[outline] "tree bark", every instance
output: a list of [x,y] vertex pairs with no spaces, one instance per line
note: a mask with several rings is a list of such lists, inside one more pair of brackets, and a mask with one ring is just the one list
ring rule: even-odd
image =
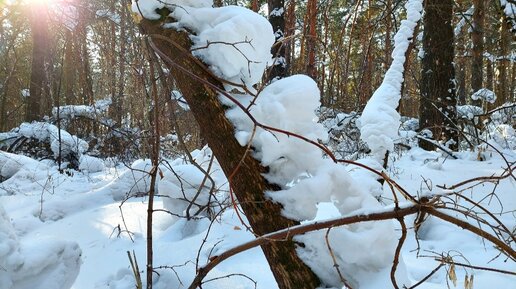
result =
[[[281,206],[268,200],[264,195],[264,191],[275,191],[280,188],[276,185],[266,182],[262,175],[266,170],[234,139],[234,127],[225,116],[225,111],[218,99],[218,95],[210,83],[222,89],[222,84],[210,74],[205,66],[198,63],[189,52],[191,43],[187,33],[163,29],[160,21],[153,21],[143,20],[141,24],[143,31],[149,35],[165,60],[179,89],[188,103],[200,127],[202,135],[213,151],[226,175],[231,177],[231,186],[255,234],[260,235],[297,225],[299,223],[281,216]],[[295,250],[296,245],[293,241],[276,242],[261,246],[280,289],[313,289],[320,285],[320,281],[316,276],[298,257]],[[158,36],[166,37],[169,41]],[[194,74],[198,79],[192,78]]]
[[496,84],[496,91],[497,99],[495,103],[496,106],[499,106],[503,104],[507,101],[510,101],[508,97],[509,93],[508,89],[509,85],[508,77],[509,61],[508,56],[509,56],[511,37],[508,24],[507,16],[503,12],[500,21],[499,38],[498,42],[499,44],[499,57],[497,60],[496,64],[498,72],[495,82]]
[[268,0],[269,16],[269,21],[271,24],[275,37],[275,42],[271,49],[271,52],[274,58],[273,66],[269,70],[267,74],[267,81],[265,82],[270,82],[276,79],[284,78],[287,74],[287,65],[285,57],[285,45],[283,42],[285,30],[285,9],[284,0]]
[[[296,22],[295,5],[295,0],[289,0],[286,6],[285,25],[285,37],[289,39],[285,42],[285,51],[286,63],[287,67],[292,67],[294,60],[295,53],[294,49],[295,45],[295,40],[290,37],[294,36],[296,27],[295,20]],[[292,72],[292,68],[288,68],[291,70],[290,73]]]
[[32,5],[30,9],[31,17],[30,16],[31,30],[33,43],[32,54],[31,75],[30,88],[29,87],[30,94],[27,99],[27,103],[25,120],[29,122],[41,119],[43,112],[43,108],[50,96],[50,85],[48,79],[47,70],[50,64],[49,53],[50,47],[49,43],[48,16],[48,8],[46,3],[42,2],[37,2]]
[[308,0],[307,7],[308,34],[306,48],[307,46],[307,53],[306,74],[315,80],[316,80],[316,53],[315,53],[317,42],[317,34],[316,30],[317,18],[317,0]]
[[[484,42],[484,30],[485,0],[474,0],[474,12],[472,17],[473,25],[473,30],[471,36],[473,46],[472,53],[471,82],[471,93],[474,93],[483,88],[483,64]],[[482,106],[482,102],[479,98],[479,100],[474,100],[473,104],[478,106]]]
[[[454,65],[453,67],[454,56],[452,20],[453,12],[453,0],[426,0],[425,5],[423,47],[425,54],[422,63],[422,77],[420,107],[420,129],[428,128],[433,132],[433,139],[447,143],[448,147],[453,150],[457,150],[458,146],[458,133],[455,129],[456,117],[456,98],[454,78]],[[427,150],[431,150],[435,147],[428,142],[420,140],[419,143],[420,147]]]

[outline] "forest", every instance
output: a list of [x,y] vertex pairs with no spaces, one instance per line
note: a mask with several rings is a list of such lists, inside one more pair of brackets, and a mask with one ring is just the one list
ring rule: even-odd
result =
[[511,288],[516,287],[516,30],[516,0],[37,0],[0,0],[0,289],[316,289]]

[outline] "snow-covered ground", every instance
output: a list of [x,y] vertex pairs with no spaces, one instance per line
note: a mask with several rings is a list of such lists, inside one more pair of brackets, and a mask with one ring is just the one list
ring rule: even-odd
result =
[[[136,197],[124,202],[119,198],[132,189],[142,175],[134,175],[125,167],[107,168],[98,173],[75,172],[71,175],[59,174],[56,167],[44,161],[39,162],[1,152],[3,158],[16,158],[18,166],[2,164],[2,175],[11,177],[0,183],[0,207],[4,207],[9,221],[0,224],[0,238],[11,224],[20,254],[33,269],[54,263],[67,265],[51,269],[58,273],[41,272],[43,276],[73,276],[79,270],[72,289],[107,288],[134,288],[135,283],[127,252],[134,250],[141,271],[145,268],[147,201],[145,197]],[[210,221],[206,218],[188,221],[160,212],[154,214],[154,238],[155,266],[163,266],[155,277],[155,288],[186,288],[194,276],[196,263],[205,264],[210,256],[217,255],[231,247],[252,239],[253,235],[245,230],[231,207],[219,215],[210,227]],[[464,230],[430,217],[419,230],[419,249],[412,229],[402,250],[409,277],[413,284],[427,275],[440,263],[435,260],[441,254],[452,257],[455,262],[516,272],[516,263],[501,256],[493,260],[498,254],[491,244]],[[425,194],[429,190],[438,190],[437,185],[450,185],[474,177],[501,174],[505,164],[499,156],[494,155],[486,161],[477,161],[473,153],[463,153],[459,160],[445,159],[440,153],[423,151],[416,148],[402,155],[395,156],[389,171],[392,177],[410,192]],[[203,288],[254,288],[255,284],[243,275],[257,281],[257,288],[269,289],[277,287],[263,255],[259,249],[253,249],[233,257],[219,265],[207,278],[238,274],[206,283]],[[515,182],[505,178],[496,188],[496,197],[483,198],[495,188],[492,184],[485,184],[462,192],[468,197],[479,200],[512,230],[516,225],[514,213],[516,209]],[[453,271],[457,276],[457,288],[464,288],[465,274],[474,275],[473,288],[513,288],[516,284],[516,276],[456,266]],[[445,288],[446,284],[454,288],[449,266],[445,266],[418,288]],[[317,216],[318,220],[340,216],[332,204],[320,204]],[[80,269],[68,264],[61,251],[75,247],[69,257],[78,252],[75,242],[80,249]],[[41,283],[17,283],[16,289],[49,288]],[[390,284],[378,284],[374,279],[364,288],[390,288]],[[505,151],[509,160],[516,160],[516,152]],[[163,208],[163,200],[157,197],[156,208]],[[30,276],[37,274],[29,268],[28,272],[18,274]],[[1,266],[8,266],[9,257],[0,261]],[[0,240],[0,257],[2,253],[5,240]],[[0,289],[11,288],[5,283],[0,283]],[[0,281],[6,275],[0,267]],[[63,246],[55,255],[55,246]],[[406,220],[410,227],[413,217]]]

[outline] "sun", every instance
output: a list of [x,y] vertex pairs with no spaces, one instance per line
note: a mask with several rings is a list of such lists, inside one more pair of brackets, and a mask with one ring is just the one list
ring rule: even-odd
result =
[[26,2],[24,3],[30,4],[43,5],[47,5],[55,3],[61,1],[59,0],[23,0]]

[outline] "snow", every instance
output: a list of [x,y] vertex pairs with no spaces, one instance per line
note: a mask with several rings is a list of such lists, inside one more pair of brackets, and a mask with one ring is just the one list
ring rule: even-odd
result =
[[180,92],[176,90],[172,90],[171,93],[171,98],[176,100],[178,104],[182,109],[186,111],[190,110],[190,108],[188,104],[181,93],[182,92]]
[[134,13],[139,13],[145,18],[149,19],[154,20],[160,19],[161,15],[155,12],[157,10],[166,7],[171,10],[177,7],[181,8],[186,7],[192,7],[197,8],[206,7],[210,7],[214,4],[212,0],[137,0],[133,0],[131,8]]
[[484,88],[482,88],[474,93],[471,97],[471,99],[476,100],[480,100],[491,103],[491,104],[495,102],[496,100],[496,96],[494,92],[488,89]]
[[279,17],[283,15],[284,13],[284,8],[282,7],[280,8],[276,8],[270,12],[269,16],[274,16]]
[[22,97],[25,98],[29,97],[30,95],[30,90],[28,89],[22,89],[21,92]]
[[[228,182],[209,147],[191,153],[194,164],[181,158],[165,160],[155,167],[150,160],[137,160],[129,166],[106,168],[101,159],[83,155],[87,148],[78,138],[61,130],[64,150],[81,155],[80,164],[85,171],[62,175],[53,163],[0,152],[1,183],[0,189],[0,279],[9,289],[42,288],[72,289],[109,288],[134,289],[134,275],[128,264],[127,252],[133,252],[141,268],[145,268],[147,199],[151,172],[158,172],[153,228],[154,236],[154,263],[159,274],[154,275],[154,288],[183,288],[191,282],[197,269],[215,256],[256,237],[245,229],[228,197]],[[388,184],[380,184],[374,175],[355,165],[345,166],[334,162],[308,141],[321,144],[329,139],[323,124],[317,124],[320,92],[315,81],[306,76],[296,75],[275,81],[254,95],[234,93],[239,105],[220,94],[220,100],[228,107],[227,116],[235,126],[235,137],[243,147],[251,144],[253,156],[269,169],[264,178],[282,187],[280,191],[266,193],[268,197],[282,205],[284,216],[303,222],[308,222],[337,217],[368,214],[393,209],[393,198],[381,192],[389,190]],[[259,81],[271,57],[270,48],[274,40],[270,25],[263,17],[238,7],[211,8],[211,1],[142,0],[133,2],[133,10],[150,19],[159,19],[156,9],[167,7],[176,21],[167,28],[192,30],[193,54],[208,64],[212,72],[224,79],[251,87]],[[389,276],[401,228],[395,220],[355,223],[354,224],[295,236],[295,240],[304,244],[296,249],[299,255],[327,286],[343,287],[335,268],[340,268],[344,277],[354,288],[365,289],[383,288],[390,283]],[[393,151],[401,116],[395,111],[400,98],[405,53],[422,10],[422,0],[411,0],[406,4],[407,16],[395,37],[393,60],[382,84],[372,97],[360,119],[361,132],[374,157],[358,161],[375,168],[388,150]],[[400,285],[411,286],[437,265],[433,258],[448,254],[453,258],[463,257],[475,264],[485,264],[498,254],[497,250],[478,237],[431,217],[420,229],[418,243],[412,226],[408,230],[408,239],[402,251],[396,277]],[[387,172],[412,194],[428,196],[441,195],[444,202],[452,191],[440,189],[436,184],[449,185],[468,178],[502,174],[503,159],[493,152],[486,162],[477,162],[474,153],[462,152],[457,160],[450,160],[435,152],[426,152],[415,148],[391,161]],[[242,276],[256,280],[257,288],[278,288],[260,249],[254,248],[226,261],[209,274],[203,288],[254,288],[255,284]],[[516,226],[514,215],[505,213],[515,211],[514,183],[509,178],[467,189],[468,196],[496,213],[508,228]],[[55,154],[57,127],[44,123],[25,123],[18,130],[20,135],[49,141]],[[476,287],[497,283],[501,289],[515,283],[514,276],[497,277],[494,272],[465,270],[468,274],[475,273]],[[419,288],[441,288],[447,283],[444,269]],[[516,264],[495,258],[490,265],[514,271]],[[514,128],[498,123],[500,137],[514,137]],[[75,107],[62,110],[70,115],[89,111],[88,107]],[[511,162],[516,159],[512,146],[502,148]],[[347,116],[338,114],[331,127],[338,128]],[[495,187],[499,202],[488,202]],[[413,223],[414,216],[404,218],[408,226]],[[419,249],[431,258],[421,256],[413,249]],[[466,206],[465,200],[455,200],[459,206]],[[476,220],[466,220],[477,226]],[[226,85],[228,91],[235,87]]]
[[10,178],[20,171],[27,167],[39,167],[40,165],[46,168],[46,165],[41,164],[38,162],[28,157],[22,155],[18,155],[0,151],[0,176],[6,179]]
[[79,170],[87,172],[94,173],[103,171],[105,167],[104,164],[103,160],[98,158],[86,155],[82,155],[79,160]]
[[152,168],[151,162],[148,158],[144,160],[136,160],[130,165],[130,169],[125,171],[112,181],[109,191],[115,200],[124,200],[135,196],[142,195],[149,191],[150,187],[150,172]]
[[380,163],[384,157],[386,152],[394,150],[394,140],[398,135],[398,130],[400,123],[400,117],[396,109],[398,107],[401,96],[401,88],[403,81],[403,77],[405,58],[405,54],[412,40],[414,30],[421,17],[422,5],[422,0],[414,0],[408,1],[405,6],[407,13],[407,19],[402,21],[399,29],[394,38],[394,49],[392,53],[393,60],[385,75],[383,82],[368,102],[359,121],[359,126],[361,130],[361,137],[367,144],[371,150],[371,153]]
[[149,0],[133,1],[132,10],[136,13],[141,12],[142,16],[149,19],[159,19],[160,15],[154,10],[166,7],[171,11],[170,15],[178,22],[168,23],[165,27],[175,29],[187,29],[194,33],[191,37],[193,43],[192,50],[193,55],[204,61],[215,75],[234,83],[244,84],[250,87],[259,82],[268,63],[272,63],[272,56],[270,50],[275,40],[272,32],[272,28],[267,19],[245,8],[237,6],[226,6],[218,8],[211,8],[213,2],[208,0],[200,1],[169,0],[167,1]]
[[244,84],[250,87],[260,81],[267,64],[271,62],[272,57],[270,49],[274,42],[274,38],[271,27],[267,19],[247,9],[236,6],[226,6],[219,8],[198,8],[186,7],[174,9],[171,16],[178,21],[168,26],[176,29],[187,28],[193,31],[195,35],[190,35],[193,42],[192,51],[193,55],[204,61],[215,75],[234,83]]
[[103,99],[95,101],[94,105],[70,105],[60,106],[58,110],[58,107],[54,107],[52,110],[52,114],[54,118],[58,118],[58,111],[59,111],[59,117],[65,119],[70,119],[76,117],[85,117],[95,119],[99,114],[106,113],[108,109],[112,102],[110,98],[106,98],[108,99]]
[[457,117],[460,119],[474,120],[475,117],[479,115],[483,114],[483,110],[481,107],[472,105],[460,105],[458,106],[457,107]]
[[50,143],[51,149],[55,157],[61,155],[65,156],[72,153],[80,155],[88,150],[88,143],[81,139],[63,130],[59,130],[55,125],[43,122],[34,122],[30,123],[22,123],[19,127],[18,133],[22,136],[35,139],[43,142],[47,141]]
[[503,11],[507,17],[511,20],[513,27],[513,29],[516,29],[516,3],[507,1],[508,0],[500,0],[500,3],[502,7]]
[[455,37],[458,37],[459,36],[461,32],[463,27],[468,23],[472,21],[470,20],[473,14],[474,10],[474,5],[471,6],[471,7],[466,10],[462,15],[461,13],[461,19],[457,24],[454,29],[454,33]]
[[[56,167],[20,156],[2,153],[2,155],[22,159],[18,173],[0,184],[0,266],[6,268],[5,252],[18,255],[19,260],[28,257],[27,270],[16,274],[0,270],[1,287],[22,277],[39,281],[43,286],[21,287],[13,288],[62,288],[41,279],[48,274],[35,275],[38,270],[28,270],[38,265],[46,265],[57,272],[68,273],[70,278],[78,271],[78,275],[71,288],[78,289],[105,288],[134,289],[134,278],[130,269],[126,251],[135,250],[140,269],[144,268],[145,259],[146,203],[144,197],[130,199],[123,204],[115,200],[107,193],[113,190],[113,180],[128,170],[124,166],[96,173],[77,172],[72,175],[59,175]],[[221,214],[208,233],[209,220],[177,218],[165,213],[155,212],[155,265],[179,265],[175,268],[182,283],[187,287],[195,272],[195,262],[198,249],[207,234],[207,242],[201,251],[200,265],[204,264],[209,256],[217,255],[234,246],[253,239],[254,235],[244,230],[232,208]],[[439,264],[432,258],[438,254],[452,254],[457,262],[464,262],[455,252],[459,252],[474,265],[482,265],[512,271],[516,270],[515,262],[498,258],[487,264],[499,252],[489,244],[472,234],[431,217],[419,231],[421,252],[432,257],[417,256],[413,250],[418,248],[411,228],[401,254],[406,268],[399,268],[400,277],[404,275],[413,285]],[[386,249],[379,245],[387,241],[396,243],[400,233],[392,234],[390,224],[383,223],[334,228],[330,232],[330,243],[348,281],[359,284],[358,288],[378,289],[389,286],[390,265],[392,261]],[[440,153],[413,149],[392,164],[397,182],[411,192],[439,194],[441,190],[436,185],[449,185],[470,178],[501,173],[502,159],[495,155],[489,161],[479,162],[473,153],[462,153],[458,160],[445,159]],[[257,281],[257,289],[277,288],[261,250],[254,249],[224,261],[208,278],[234,273],[245,274]],[[516,202],[513,197],[514,185],[508,178],[497,184],[497,197],[501,202],[486,199],[495,185],[487,183],[468,191],[467,195],[499,215],[502,221],[510,228],[516,225],[514,216],[502,213],[516,209]],[[331,281],[334,270],[324,239],[326,230],[298,237],[298,241],[305,241],[307,247],[299,252],[310,257],[314,269]],[[510,288],[516,281],[516,277],[479,270],[457,270],[458,280],[457,288],[461,288],[465,272],[474,274],[474,288]],[[51,175],[53,194],[44,194],[43,213],[61,210],[61,218],[41,218],[28,212],[40,212],[41,186],[33,184],[43,182]],[[235,277],[207,283],[204,288],[255,288],[252,282]],[[171,270],[159,269],[160,276],[155,278],[155,288],[181,288],[177,277]],[[318,204],[316,221],[334,218],[342,215],[332,202]],[[442,288],[446,286],[446,272],[443,269],[419,287],[425,289]],[[193,153],[204,166],[210,155],[208,151]],[[74,243],[80,244],[82,266],[78,269],[74,257],[79,252]],[[169,160],[173,168],[183,168],[186,164],[182,159]],[[441,170],[430,169],[426,164],[430,161],[440,163]],[[165,197],[156,199],[156,209],[164,208]],[[510,162],[516,160],[515,151],[505,151]],[[214,175],[218,187],[225,182],[220,175]],[[198,173],[187,168],[182,171],[195,177]],[[374,212],[373,208],[355,211],[359,214]],[[409,228],[413,218],[409,217],[405,220]],[[164,180],[169,182],[171,177],[166,171]],[[221,170],[215,162],[212,172]],[[379,230],[380,234],[371,235],[370,230]],[[379,268],[375,274],[366,268]],[[61,266],[59,260],[69,260]],[[131,243],[128,230],[133,238]],[[122,212],[127,228],[122,220]],[[314,238],[319,242],[309,242]],[[347,247],[353,250],[340,250]],[[407,283],[400,279],[399,284]],[[373,229],[368,226],[380,226]],[[65,249],[61,254],[59,248]]]
[[[312,141],[323,140],[327,139],[327,134],[322,125],[317,123],[314,111],[319,107],[319,97],[320,93],[314,80],[304,75],[294,75],[274,82],[263,89],[257,97],[250,109],[252,116],[260,123],[304,136]],[[311,173],[318,168],[322,160],[322,152],[314,148],[312,144],[294,137],[260,128],[257,127],[253,137],[253,124],[249,117],[238,107],[233,104],[233,108],[227,111],[227,116],[235,126],[237,139],[244,147],[250,140],[255,150],[254,155],[265,166],[269,167],[271,172],[266,175],[269,181],[283,185],[290,182],[305,172]],[[252,98],[245,99],[240,98],[242,105],[246,106],[251,103]]]
[[109,9],[103,9],[101,10],[97,10],[95,13],[96,16],[101,18],[103,17],[107,18],[111,21],[119,25],[120,25],[121,19],[120,15],[119,15],[116,13],[111,12]]
[[37,237],[31,238],[28,242],[22,239],[19,239],[4,208],[0,202],[0,269],[0,284],[2,289],[19,289],[46,288],[67,289],[71,287],[76,277],[79,272],[81,251],[79,247],[76,243],[57,240],[53,238],[43,238]]

